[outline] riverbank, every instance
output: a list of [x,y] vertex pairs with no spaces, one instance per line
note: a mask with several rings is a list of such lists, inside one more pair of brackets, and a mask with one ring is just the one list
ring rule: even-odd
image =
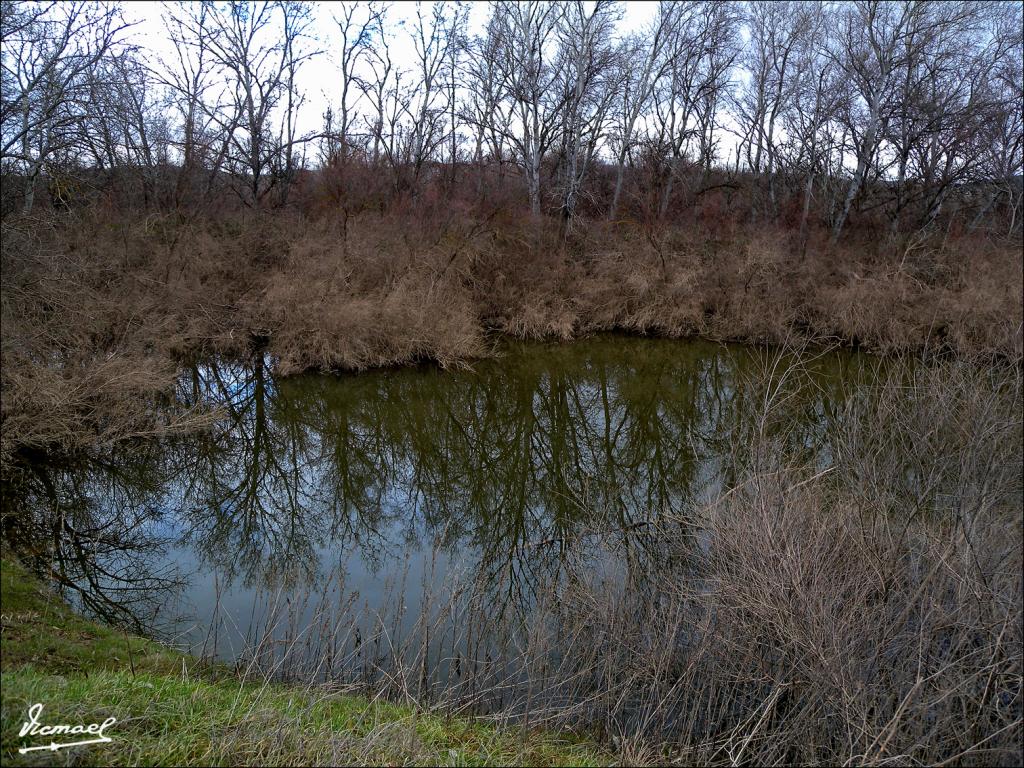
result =
[[50,744],[46,737],[17,736],[32,703],[44,703],[41,723],[87,724],[115,716],[118,721],[105,731],[111,743],[76,748],[72,756],[76,765],[208,765],[233,764],[318,765],[603,765],[612,761],[608,754],[581,739],[491,725],[485,722],[402,706],[323,688],[294,686],[243,679],[226,667],[208,665],[158,643],[86,620],[56,599],[18,563],[6,556],[2,562],[2,752],[4,765],[39,765],[53,758],[49,750],[19,754],[20,747]]
[[563,239],[556,223],[468,214],[428,207],[418,212],[310,218],[287,212],[210,217],[155,214],[142,219],[91,207],[74,216],[51,213],[3,221],[2,463],[19,451],[74,451],[132,436],[150,436],[202,425],[202,415],[153,407],[168,395],[181,358],[204,354],[247,354],[255,343],[266,347],[279,373],[365,369],[428,360],[450,368],[490,355],[497,337],[568,340],[603,331],[761,343],[820,340],[882,353],[931,350],[973,357],[1019,361],[1022,355],[1022,268],[1019,242],[980,235],[925,243],[852,236],[846,244],[831,246],[822,232],[797,240],[792,232],[752,226],[665,226],[656,231],[631,222],[591,222]]
[[[246,599],[222,616],[261,615],[264,628],[231,654],[280,681],[343,680],[396,701],[443,701],[448,707],[591,735],[628,764],[653,754],[696,765],[800,763],[819,765],[964,762],[999,765],[1020,763],[1021,695],[1021,378],[1019,366],[979,366],[969,361],[886,360],[830,396],[806,355],[788,365],[772,354],[743,374],[725,361],[687,358],[686,344],[624,340],[612,368],[585,354],[565,368],[520,363],[520,381],[487,379],[487,368],[515,375],[515,355],[468,372],[407,371],[273,383],[262,356],[248,373],[206,367],[183,385],[201,391],[206,378],[231,395],[221,450],[156,441],[105,454],[98,474],[49,475],[36,465],[35,495],[7,519],[11,547],[20,537],[41,570],[64,564],[65,585],[82,584],[101,610],[118,599],[102,593],[111,539],[127,557],[114,562],[130,579],[114,586],[132,598],[151,570],[130,568],[133,554],[160,576],[160,544],[193,547],[204,562],[244,581],[251,566],[279,577],[307,550],[321,548],[335,530],[359,541],[362,523],[383,534],[390,518],[415,525],[421,516],[403,503],[386,510],[379,487],[408,499],[386,474],[388,466],[417,480],[431,570],[447,551],[467,554],[469,569],[445,568],[453,580],[439,585],[406,568],[417,545],[404,536],[362,539],[395,558],[372,579],[421,585],[366,601],[353,555],[327,544],[346,580],[344,589],[330,575],[284,593],[284,600]],[[457,683],[431,685],[440,655],[457,665]],[[527,596],[529,612],[496,609],[495,596]],[[618,585],[593,567],[596,559],[625,566]],[[721,468],[723,486],[687,484],[715,467]],[[409,384],[418,377],[446,384],[432,395]],[[494,506],[510,489],[524,489],[511,506]],[[658,365],[642,348],[671,347]],[[189,489],[187,505],[174,501],[172,484]],[[148,516],[161,528],[152,542],[144,534]],[[173,602],[155,601],[163,617],[176,615]],[[358,635],[360,610],[375,620]],[[226,592],[214,590],[217,606],[232,603]],[[527,429],[502,421],[511,411]],[[260,489],[246,503],[239,487]],[[283,519],[292,534],[277,536]],[[575,355],[583,345],[554,351]]]

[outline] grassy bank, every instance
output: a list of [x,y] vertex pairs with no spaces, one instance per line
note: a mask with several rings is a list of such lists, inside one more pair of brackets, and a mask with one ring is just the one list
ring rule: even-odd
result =
[[402,765],[605,765],[611,757],[588,743],[544,733],[522,731],[327,690],[241,680],[226,668],[208,666],[157,643],[121,633],[83,618],[55,599],[16,562],[8,558],[2,561],[2,753],[4,765],[37,765],[55,762],[53,753],[42,751],[19,755],[18,748],[49,743],[46,738],[17,736],[30,704],[43,702],[42,723],[93,723],[115,716],[118,722],[106,732],[114,741],[60,752],[60,759],[79,765],[222,764],[337,765],[341,764]]

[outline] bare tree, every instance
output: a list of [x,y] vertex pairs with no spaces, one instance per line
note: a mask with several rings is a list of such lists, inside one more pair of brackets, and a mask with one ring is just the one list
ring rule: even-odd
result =
[[[174,51],[173,57],[154,70],[168,92],[168,105],[173,111],[179,124],[177,143],[180,166],[174,192],[175,207],[181,208],[187,200],[205,200],[219,174],[230,146],[231,121],[221,115],[224,98],[219,95],[211,96],[215,63],[210,47],[210,40],[213,33],[207,20],[209,9],[205,4],[189,8],[169,5],[162,19]],[[201,194],[195,187],[196,176],[204,167],[207,172],[207,181]]]
[[531,212],[537,217],[541,211],[541,177],[543,156],[556,144],[562,124],[562,111],[567,94],[558,92],[556,85],[558,74],[554,66],[560,8],[554,3],[531,0],[527,2],[497,2],[492,7],[492,19],[488,32],[494,37],[495,61],[512,104],[513,119],[505,135],[514,150],[524,173]]
[[674,34],[668,49],[670,64],[665,77],[656,92],[653,114],[654,130],[653,142],[658,156],[664,164],[664,182],[661,189],[659,215],[664,218],[670,203],[675,182],[687,161],[702,165],[699,114],[702,104],[715,103],[717,94],[727,87],[732,55],[722,56],[722,51],[732,52],[737,25],[736,10],[728,3],[712,0],[707,2],[693,2],[681,6],[679,21],[673,27]]
[[560,214],[565,228],[574,215],[585,177],[595,157],[599,143],[604,137],[609,113],[622,71],[616,64],[617,52],[614,41],[614,27],[621,17],[621,8],[610,2],[596,2],[589,11],[584,3],[578,1],[568,4],[560,18],[558,27],[559,49],[557,68],[563,108],[563,125],[561,130],[562,182]]
[[776,177],[780,162],[780,122],[786,109],[794,102],[792,70],[796,64],[796,52],[810,29],[815,6],[794,2],[773,2],[758,0],[748,4],[747,23],[751,37],[742,60],[747,77],[737,100],[737,113],[745,127],[743,142],[748,166],[758,180],[767,177],[769,206],[773,214],[776,208]]
[[[207,2],[203,19],[209,30],[208,44],[210,52],[220,68],[230,79],[230,89],[227,95],[229,109],[222,113],[211,112],[229,140],[228,166],[243,183],[239,193],[245,204],[257,206],[277,182],[282,172],[289,173],[296,139],[294,132],[295,90],[294,75],[299,65],[313,53],[297,53],[295,46],[310,22],[309,8],[299,2],[233,2],[225,6]],[[283,129],[275,134],[272,121],[279,106],[284,108]],[[280,28],[274,23],[280,14]],[[193,24],[193,34],[200,34]]]
[[160,170],[169,163],[170,126],[158,90],[158,83],[137,50],[125,50],[104,58],[90,72],[90,102],[93,107],[80,125],[82,148],[92,157],[94,168],[108,175],[108,183],[114,187],[118,181],[132,179],[138,184],[131,192],[141,192],[143,206],[148,209],[154,201],[158,190]]
[[1008,217],[1008,234],[1013,234],[1024,222],[1019,216],[1024,190],[1021,180],[1024,173],[1024,50],[1022,8],[1015,4],[1000,4],[991,20],[992,41],[987,49],[995,55],[986,82],[989,93],[988,111],[977,120],[974,151],[977,161],[976,179],[986,188],[976,212],[970,223],[971,230],[978,228],[1001,199],[1005,201]]
[[304,147],[308,137],[300,137],[298,133],[298,112],[305,99],[303,91],[299,87],[297,76],[300,68],[307,59],[319,54],[319,51],[304,50],[302,42],[313,19],[309,7],[300,0],[286,0],[282,8],[282,39],[284,66],[284,102],[278,139],[279,151],[274,154],[271,165],[276,179],[281,182],[279,200],[281,204],[285,204],[297,170],[302,161],[296,154],[298,147]]
[[644,31],[625,40],[621,46],[617,63],[621,70],[618,86],[615,90],[616,103],[612,113],[612,134],[616,163],[616,178],[609,214],[609,219],[615,219],[621,197],[626,161],[635,146],[636,129],[642,117],[650,108],[656,87],[671,64],[666,52],[669,44],[676,34],[675,25],[680,17],[680,5],[673,3],[659,3],[656,17]]
[[118,5],[92,2],[40,3],[2,0],[0,162],[24,210],[32,210],[38,177],[48,176],[59,200],[65,197],[55,177],[92,178],[120,200],[201,208],[229,185],[247,207],[286,203],[305,165],[306,143],[317,138],[326,164],[369,163],[386,172],[396,195],[417,194],[433,176],[455,195],[459,161],[472,156],[478,200],[484,200],[491,168],[501,188],[508,167],[519,167],[531,214],[557,210],[564,232],[596,190],[594,168],[609,164],[609,218],[619,217],[630,165],[641,158],[650,182],[646,221],[664,223],[673,201],[692,203],[717,186],[740,187],[742,177],[708,180],[721,160],[727,133],[736,135],[729,159],[751,171],[745,199],[753,216],[798,218],[802,241],[814,223],[829,227],[837,240],[854,214],[869,222],[886,221],[894,244],[962,223],[973,230],[997,212],[1018,228],[1022,203],[1021,8],[1014,4],[957,0],[877,0],[727,3],[720,0],[665,0],[641,34],[620,38],[621,6],[613,2],[492,2],[484,30],[470,40],[465,31],[470,8],[464,3],[419,3],[400,19],[385,2],[346,2],[328,11],[339,77],[324,89],[332,95],[322,132],[304,132],[302,66],[316,52],[311,43],[317,14],[312,5],[291,0],[241,0],[165,5],[164,23],[172,48],[163,61],[127,44]]
[[2,94],[0,100],[0,161],[6,165],[14,160],[25,178],[23,208],[27,213],[33,206],[37,179],[50,158],[59,152],[71,150],[81,135],[78,129],[87,115],[93,70],[105,56],[119,46],[127,26],[117,5],[108,3],[74,2],[37,4],[17,3],[7,0],[2,7]]
[[365,58],[367,74],[356,79],[356,84],[365,97],[370,107],[370,114],[364,116],[371,139],[370,160],[376,166],[383,159],[391,169],[396,189],[401,185],[401,144],[403,103],[407,103],[406,77],[392,60],[389,40],[390,32],[385,26],[386,17],[383,10],[376,18]]
[[856,0],[840,8],[833,16],[834,32],[829,41],[828,53],[852,89],[852,96],[841,118],[848,135],[856,166],[841,208],[833,225],[832,240],[838,239],[855,200],[868,181],[888,123],[895,109],[902,68],[911,47],[908,43],[914,33],[914,18],[921,4],[891,4],[876,0]]
[[788,97],[780,116],[784,140],[777,152],[780,167],[795,181],[800,181],[801,210],[799,232],[802,243],[806,234],[816,181],[819,185],[819,196],[824,195],[832,157],[838,152],[839,141],[833,128],[837,112],[842,100],[843,90],[837,78],[835,65],[823,55],[820,42],[825,37],[828,18],[822,3],[806,3],[799,10],[804,16],[802,29],[795,41],[787,71],[788,83],[782,88]]
[[381,24],[383,11],[377,3],[345,2],[340,4],[340,13],[333,18],[342,38],[337,48],[340,77],[340,86],[338,90],[337,133],[327,131],[330,140],[338,140],[338,158],[343,166],[347,159],[352,139],[350,132],[355,122],[356,109],[359,99],[357,73],[360,62],[368,55],[375,30]]
[[460,140],[459,130],[460,120],[459,95],[462,59],[468,48],[468,38],[464,31],[468,21],[469,5],[457,0],[452,7],[445,32],[447,53],[443,68],[443,73],[447,115],[449,120],[448,133],[450,168],[449,185],[455,184]]
[[411,134],[409,138],[408,162],[412,176],[412,189],[416,191],[424,165],[446,139],[444,121],[448,109],[443,100],[445,96],[443,80],[445,68],[457,45],[456,31],[465,11],[456,6],[450,15],[445,2],[436,1],[426,11],[418,1],[409,34],[415,56],[415,68],[413,74],[413,86],[403,99],[402,108],[409,122]]
[[478,167],[478,197],[483,195],[485,159],[485,153],[497,164],[499,185],[502,180],[508,135],[512,132],[512,104],[508,81],[504,76],[499,60],[502,50],[502,41],[497,28],[502,21],[493,13],[488,23],[486,35],[471,40],[463,80],[466,92],[461,111],[462,120],[473,128],[474,160]]

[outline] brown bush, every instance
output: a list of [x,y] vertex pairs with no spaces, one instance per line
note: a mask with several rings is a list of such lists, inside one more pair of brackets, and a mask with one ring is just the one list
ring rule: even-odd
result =
[[805,337],[838,340],[881,352],[932,347],[1020,359],[1022,354],[1021,262],[1012,248],[982,239],[958,242],[897,264],[876,250],[829,249],[816,234],[797,248],[789,231],[728,225],[717,228],[594,222],[562,234],[556,221],[518,218],[508,208],[483,209],[435,194],[380,212],[365,200],[341,211],[326,202],[313,219],[291,211],[123,216],[98,206],[81,212],[3,219],[3,456],[21,445],[83,445],[124,434],[152,431],[144,400],[169,385],[178,357],[207,352],[245,354],[255,339],[267,342],[282,371],[356,369],[430,359],[449,366],[487,353],[489,332],[566,340],[599,330],[779,343],[797,331]]

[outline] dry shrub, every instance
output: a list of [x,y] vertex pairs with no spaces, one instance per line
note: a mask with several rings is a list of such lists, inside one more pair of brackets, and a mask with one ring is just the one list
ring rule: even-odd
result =
[[455,365],[483,354],[485,349],[473,309],[465,297],[441,287],[425,286],[413,279],[403,278],[390,289],[369,297],[358,297],[318,303],[279,305],[283,314],[271,316],[270,325],[280,329],[272,333],[271,351],[278,359],[279,370],[286,373],[316,368],[322,370],[348,369],[353,370],[431,360],[443,366]]
[[799,366],[783,370],[769,359],[761,387],[765,409],[752,434],[738,435],[733,465],[742,468],[739,483],[680,523],[700,528],[695,538],[669,523],[656,533],[678,560],[653,573],[654,598],[640,590],[610,599],[594,584],[567,595],[588,616],[586,637],[616,637],[608,667],[597,655],[588,657],[615,705],[603,713],[613,728],[663,739],[689,763],[917,764],[921,763],[1014,764],[1021,760],[1022,686],[1022,476],[1021,376],[1018,368],[984,369],[965,361],[928,365],[910,363],[884,366],[874,386],[856,395],[825,438],[834,458],[830,467],[801,468],[788,446],[778,401],[795,396],[801,380]]
[[[532,727],[583,729],[609,741],[624,762],[677,762],[694,765],[778,764],[869,765],[958,763],[988,765],[1019,764],[1022,699],[1020,532],[1008,537],[1005,518],[981,534],[922,519],[892,535],[879,535],[881,520],[836,493],[826,480],[792,468],[755,475],[689,520],[662,520],[646,531],[659,553],[620,580],[603,568],[616,551],[614,543],[573,542],[565,548],[565,576],[535,585],[527,617],[499,609],[504,585],[485,585],[458,573],[445,588],[427,587],[411,630],[401,631],[402,607],[367,616],[333,595],[300,597],[297,604],[313,606],[313,626],[278,594],[267,608],[264,630],[241,655],[249,676],[355,685],[381,696]],[[993,554],[985,567],[967,555],[972,546]],[[351,633],[363,625],[362,645]],[[404,607],[402,593],[387,599]]]
[[[786,762],[837,764],[935,763],[950,760],[996,764],[1019,757],[1021,647],[1020,610],[1019,554],[1006,547],[1005,520],[968,542],[968,533],[949,525],[912,525],[896,536],[880,536],[877,527],[887,525],[850,502],[836,502],[825,488],[776,476],[754,479],[755,488],[719,506],[711,517],[707,609],[715,615],[715,651],[712,658],[723,681],[757,683],[756,703],[721,747],[733,762],[744,756],[757,763]],[[967,554],[971,547],[989,552],[1003,561],[997,571],[982,571]]]
[[849,394],[846,409],[824,437],[834,461],[819,471],[794,468],[779,442],[786,425],[774,422],[772,400],[786,396],[793,386],[765,381],[766,411],[755,436],[747,480],[706,509],[708,544],[699,569],[707,580],[701,589],[679,588],[714,618],[709,660],[717,668],[716,678],[758,690],[733,732],[719,746],[731,762],[809,762],[831,764],[945,763],[994,764],[1019,762],[1022,706],[1022,533],[1020,519],[1022,440],[1020,371],[1015,365],[990,370],[967,361],[925,364],[911,360],[879,366],[875,385]]
[[122,438],[159,434],[206,423],[199,413],[154,408],[157,398],[171,393],[176,367],[166,350],[176,342],[174,324],[156,295],[139,285],[141,275],[127,273],[109,252],[100,256],[104,243],[88,245],[61,236],[66,233],[52,222],[42,221],[30,230],[3,226],[2,368],[2,461],[6,464],[17,449],[76,451]]
[[433,248],[426,243],[411,243],[403,230],[382,228],[357,218],[347,225],[340,242],[336,231],[322,229],[299,239],[281,270],[271,277],[263,292],[249,302],[245,310],[270,341],[270,351],[278,358],[281,372],[369,368],[428,360],[451,366],[485,353],[482,333],[467,289],[462,284],[456,257],[444,248],[444,233],[438,234]]
[[[377,211],[368,198],[337,210],[308,200],[312,219],[293,211],[124,214],[98,207],[79,212],[3,219],[3,456],[21,445],[84,445],[150,429],[145,399],[167,389],[179,358],[208,353],[246,355],[255,341],[267,341],[283,372],[363,368],[428,360],[451,366],[488,353],[487,333],[496,332],[527,338],[568,340],[582,334],[617,330],[674,337],[700,335],[723,340],[782,342],[796,330],[807,338],[830,338],[884,352],[931,347],[1019,360],[1024,352],[1020,254],[1006,243],[964,239],[896,264],[872,250],[831,249],[815,232],[799,245],[785,229],[726,226],[578,222],[564,236],[555,221],[532,219],[497,203],[448,203],[440,192]],[[506,191],[488,190],[499,203]]]

